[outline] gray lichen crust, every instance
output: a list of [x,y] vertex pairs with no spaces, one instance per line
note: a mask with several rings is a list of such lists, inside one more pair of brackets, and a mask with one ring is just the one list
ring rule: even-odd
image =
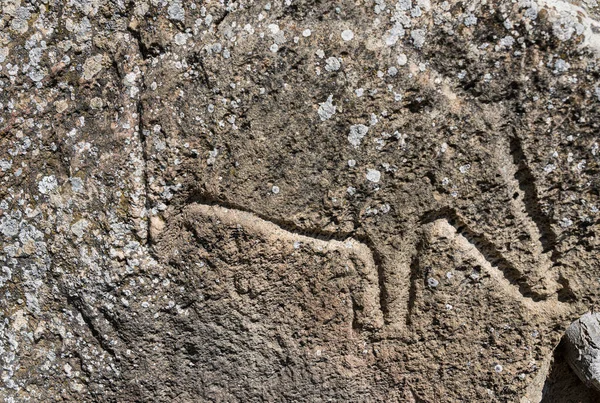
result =
[[600,301],[599,277],[600,257],[600,7],[595,0],[0,0],[0,402],[344,401],[429,402],[504,402],[536,400],[551,353],[569,323]]
[[600,391],[600,314],[588,312],[579,319],[572,323],[567,330],[565,339],[567,352],[567,358],[570,365],[573,370],[585,384]]

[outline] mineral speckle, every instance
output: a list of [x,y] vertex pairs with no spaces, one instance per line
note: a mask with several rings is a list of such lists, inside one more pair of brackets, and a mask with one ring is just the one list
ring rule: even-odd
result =
[[558,344],[569,324],[599,304],[600,173],[600,9],[597,1],[502,0],[236,1],[147,0],[12,0],[0,2],[0,402],[384,401],[389,402],[503,402],[600,401],[586,375],[580,379],[567,363],[566,342]]

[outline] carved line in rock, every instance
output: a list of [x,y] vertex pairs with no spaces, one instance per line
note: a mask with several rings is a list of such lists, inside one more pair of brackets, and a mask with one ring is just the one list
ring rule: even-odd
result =
[[[407,306],[405,320],[406,327],[410,329],[412,316],[417,296],[418,282],[423,280],[419,259],[421,253],[427,245],[439,239],[449,239],[457,252],[461,251],[476,261],[494,280],[506,294],[511,296],[532,311],[545,311],[551,316],[560,315],[569,307],[560,300],[560,292],[550,295],[540,294],[534,291],[524,275],[507,259],[501,253],[494,244],[482,234],[478,233],[469,227],[453,208],[443,208],[423,215],[420,221],[422,231],[410,264],[410,273],[408,295],[406,296]],[[545,280],[554,283],[558,286],[555,280],[547,276]]]
[[[123,149],[117,151],[123,159],[117,166],[117,171],[122,165],[132,170],[126,180],[132,189],[130,199],[129,214],[131,218],[132,235],[145,245],[149,239],[148,234],[149,223],[148,176],[148,159],[144,134],[143,117],[143,107],[140,94],[133,96],[123,82],[124,76],[134,71],[136,67],[143,66],[144,56],[141,51],[139,41],[130,42],[128,35],[122,36],[118,33],[115,37],[115,50],[111,53],[112,63],[111,68],[121,84],[120,93],[120,99],[116,102],[122,104],[116,119],[112,128],[115,139],[122,142]],[[61,283],[60,289],[68,304],[72,306],[81,316],[83,322],[97,342],[98,346],[115,360],[119,360],[118,350],[113,347],[113,342],[119,340],[118,333],[118,322],[103,308],[97,309],[94,304],[86,299],[84,290],[68,283]],[[140,74],[139,82],[144,92],[143,74]],[[124,282],[128,275],[118,280]]]
[[[195,216],[213,216],[226,226],[234,226],[239,225],[245,230],[260,236],[266,240],[283,240],[292,243],[297,242],[308,244],[321,251],[335,250],[345,254],[352,255],[364,262],[365,271],[359,274],[365,283],[362,301],[362,315],[371,328],[382,328],[384,314],[381,304],[381,295],[379,273],[373,251],[369,246],[350,236],[344,237],[338,235],[334,238],[327,239],[322,237],[316,237],[298,229],[290,230],[273,221],[264,219],[255,213],[234,208],[230,208],[215,204],[205,204],[193,203],[186,207],[183,214],[187,221],[193,221]],[[357,312],[353,296],[353,314],[355,319],[360,316]]]
[[[538,273],[553,271],[558,277],[555,286],[560,301],[566,302],[575,298],[568,281],[560,270],[560,262],[561,252],[556,248],[559,242],[558,237],[553,228],[552,217],[543,210],[535,177],[529,167],[521,139],[516,135],[516,129],[512,128],[512,134],[508,136],[508,146],[505,153],[506,165],[505,178],[510,188],[519,194],[513,201],[517,206],[515,213],[521,218],[525,228],[530,234],[535,244],[532,252],[538,263],[536,269]],[[502,147],[499,147],[499,152],[502,153]]]
[[453,236],[452,232],[466,240],[489,265],[499,271],[506,280],[517,290],[521,297],[530,299],[534,301],[539,301],[546,298],[532,290],[531,285],[527,283],[527,279],[522,274],[513,264],[506,259],[493,243],[482,234],[478,233],[470,228],[459,216],[455,210],[450,208],[446,208],[426,214],[421,221],[425,228],[431,231],[431,224],[438,227],[440,221],[453,230],[447,231],[441,231],[440,234],[449,237]]
[[509,150],[515,170],[514,176],[518,183],[519,188],[524,195],[519,199],[531,221],[536,225],[539,237],[539,241],[543,247],[543,252],[552,252],[551,260],[555,263],[556,255],[555,248],[557,241],[556,235],[552,229],[549,217],[542,212],[541,205],[539,200],[537,188],[533,174],[527,163],[526,157],[520,139],[515,136],[510,138]]
[[[388,324],[398,324],[403,321],[408,327],[415,302],[417,281],[420,277],[418,259],[419,254],[425,244],[424,240],[436,232],[453,239],[457,247],[467,252],[484,267],[498,283],[504,291],[532,309],[543,309],[547,305],[552,305],[555,313],[563,311],[565,306],[561,304],[561,293],[552,292],[560,289],[561,285],[551,277],[550,269],[555,266],[556,254],[554,250],[556,238],[551,226],[549,218],[542,213],[533,175],[528,167],[524,151],[519,138],[513,133],[507,140],[506,147],[498,147],[498,159],[505,162],[501,168],[506,183],[510,191],[517,194],[513,199],[513,208],[536,243],[532,252],[534,257],[540,261],[540,267],[535,267],[533,273],[550,285],[551,292],[541,293],[534,289],[524,274],[483,234],[473,230],[462,220],[454,209],[449,207],[430,212],[423,215],[420,220],[422,233],[417,243],[412,261],[407,263],[405,288],[397,291],[405,302],[404,313],[391,312],[388,306],[389,296],[386,281],[386,268],[380,253],[368,236],[360,236],[355,232],[330,232],[319,228],[303,229],[289,221],[278,220],[200,192],[192,194],[187,201],[187,205],[198,204],[244,213],[275,226],[281,231],[286,232],[288,237],[308,237],[314,242],[345,242],[352,238],[369,252],[370,259],[377,274],[379,289],[379,309]],[[547,260],[545,255],[552,250],[552,256]]]
[[[225,207],[217,203],[199,203],[195,202],[188,205],[184,212],[190,220],[194,215],[213,216],[228,225],[238,225],[267,239],[308,243],[323,250],[338,250],[353,254],[364,262],[369,271],[366,275],[370,284],[379,289],[371,288],[369,294],[372,298],[364,312],[372,322],[373,327],[380,328],[384,319],[391,319],[393,323],[395,318],[386,318],[386,313],[382,304],[382,281],[373,248],[349,235],[307,231],[265,218],[253,212],[229,206]],[[506,260],[490,241],[470,229],[458,219],[458,215],[449,208],[428,215],[421,221],[423,233],[416,251],[415,260],[426,243],[440,237],[452,240],[457,250],[462,251],[477,261],[482,268],[489,274],[504,292],[519,301],[528,308],[535,311],[543,310],[560,314],[567,306],[552,298],[544,300],[545,296],[536,295],[530,288],[518,270]],[[410,281],[405,286],[408,293],[405,322],[408,329],[416,297],[417,280],[420,276],[418,262],[412,259]]]
[[[554,284],[553,288],[559,290],[562,286],[546,275],[556,264],[557,254],[555,250],[556,236],[552,228],[550,218],[542,212],[534,177],[529,167],[521,141],[513,129],[513,133],[507,137],[507,144],[497,148],[497,159],[504,162],[500,168],[507,186],[514,194],[512,202],[515,213],[522,221],[535,243],[533,255],[539,262],[540,266],[533,273],[545,275],[547,283]],[[516,266],[510,262],[486,236],[473,230],[462,220],[454,209],[448,207],[424,214],[421,218],[424,230],[444,226],[446,235],[458,239],[457,244],[471,250],[471,256],[482,262],[482,266],[501,284],[504,290],[531,308],[532,304],[549,298],[551,296],[536,292]],[[410,265],[410,282],[407,300],[406,324],[410,326],[410,318],[416,298],[416,282],[419,277],[418,256],[424,245],[423,238],[417,246],[416,253]],[[550,259],[544,259],[544,254],[551,252]],[[559,300],[563,293],[558,292]]]
[[246,207],[219,198],[209,193],[201,192],[195,192],[187,197],[185,205],[197,204],[221,207],[233,210],[237,210],[251,214],[262,220],[270,222],[284,230],[290,233],[299,235],[323,241],[328,241],[335,240],[344,243],[347,239],[351,238],[363,244],[370,250],[376,271],[378,280],[379,292],[379,305],[386,323],[389,322],[390,310],[388,302],[389,292],[386,281],[386,272],[384,262],[382,255],[368,234],[358,234],[356,230],[349,232],[339,231],[333,232],[314,227],[310,228],[304,228],[300,227],[291,221],[279,218],[268,217],[267,215],[251,210]]
[[[535,243],[532,252],[539,265],[532,272],[546,282],[551,290],[561,290],[550,294],[536,291],[517,267],[504,257],[501,251],[484,235],[473,230],[463,221],[455,210],[449,207],[426,213],[421,217],[424,233],[417,246],[415,255],[410,265],[410,287],[407,298],[406,324],[410,326],[410,317],[415,303],[417,282],[419,278],[419,254],[425,245],[424,238],[441,235],[454,240],[456,247],[467,252],[481,264],[508,294],[522,302],[530,308],[538,309],[551,304],[557,313],[567,307],[560,304],[562,298],[566,295],[557,281],[552,278],[552,268],[556,266],[557,254],[555,250],[556,236],[552,228],[550,219],[542,212],[534,177],[528,165],[520,139],[514,133],[508,137],[506,146],[497,148],[497,159],[504,162],[500,168],[509,190],[515,194],[512,198],[513,209],[525,226]],[[558,297],[558,302],[550,299],[554,296]],[[550,259],[545,255],[551,252]]]
[[432,240],[442,238],[451,240],[455,249],[461,251],[475,260],[495,281],[500,287],[504,293],[511,296],[532,311],[544,311],[553,316],[564,311],[568,306],[557,299],[557,293],[550,297],[545,296],[541,297],[534,293],[521,275],[495,248],[491,242],[472,231],[466,226],[462,224],[457,225],[452,216],[448,217],[437,217],[424,226],[425,236]]
[[143,74],[134,74],[139,77],[139,83],[142,88],[137,94],[132,93],[127,85],[123,82],[128,74],[136,72],[136,68],[144,67],[143,56],[138,43],[129,31],[116,36],[116,48],[112,56],[112,67],[121,84],[120,93],[120,100],[121,106],[113,129],[115,137],[123,143],[123,149],[119,151],[120,155],[125,158],[124,165],[131,171],[126,179],[130,188],[129,204],[129,212],[134,236],[142,243],[148,242],[149,207],[148,194],[148,158],[146,154],[146,146],[142,116],[144,112],[141,97],[145,89]]
[[99,347],[115,359],[118,359],[118,354],[112,347],[109,341],[104,337],[108,334],[112,333],[108,327],[100,323],[102,319],[99,315],[95,315],[91,312],[95,309],[88,303],[86,303],[82,296],[70,294],[64,290],[64,295],[65,295],[68,303],[80,314],[83,321],[97,342]]

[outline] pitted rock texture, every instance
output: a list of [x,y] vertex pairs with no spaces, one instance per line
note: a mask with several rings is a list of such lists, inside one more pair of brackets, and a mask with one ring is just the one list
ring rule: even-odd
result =
[[595,0],[443,0],[256,0],[55,0],[7,0],[0,5],[0,399],[6,402],[394,401],[405,402],[509,402],[596,401],[596,394],[579,381],[565,363],[564,345],[555,350],[568,325],[598,304],[599,237],[600,7]]

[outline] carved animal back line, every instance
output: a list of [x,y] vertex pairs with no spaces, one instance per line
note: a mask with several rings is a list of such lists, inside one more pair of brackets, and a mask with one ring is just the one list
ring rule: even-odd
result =
[[340,240],[334,239],[324,240],[296,231],[292,232],[271,221],[266,220],[251,212],[219,206],[214,204],[209,205],[194,203],[186,207],[184,211],[184,219],[192,223],[197,216],[215,217],[226,227],[231,228],[240,226],[248,233],[255,234],[268,241],[274,241],[283,240],[292,243],[297,242],[310,245],[316,250],[325,252],[330,251],[338,251],[349,256],[353,256],[364,262],[364,269],[359,271],[359,275],[366,282],[363,301],[365,318],[370,321],[370,325],[376,328],[381,327],[383,323],[383,312],[380,300],[379,275],[372,250],[365,244],[351,237]]

